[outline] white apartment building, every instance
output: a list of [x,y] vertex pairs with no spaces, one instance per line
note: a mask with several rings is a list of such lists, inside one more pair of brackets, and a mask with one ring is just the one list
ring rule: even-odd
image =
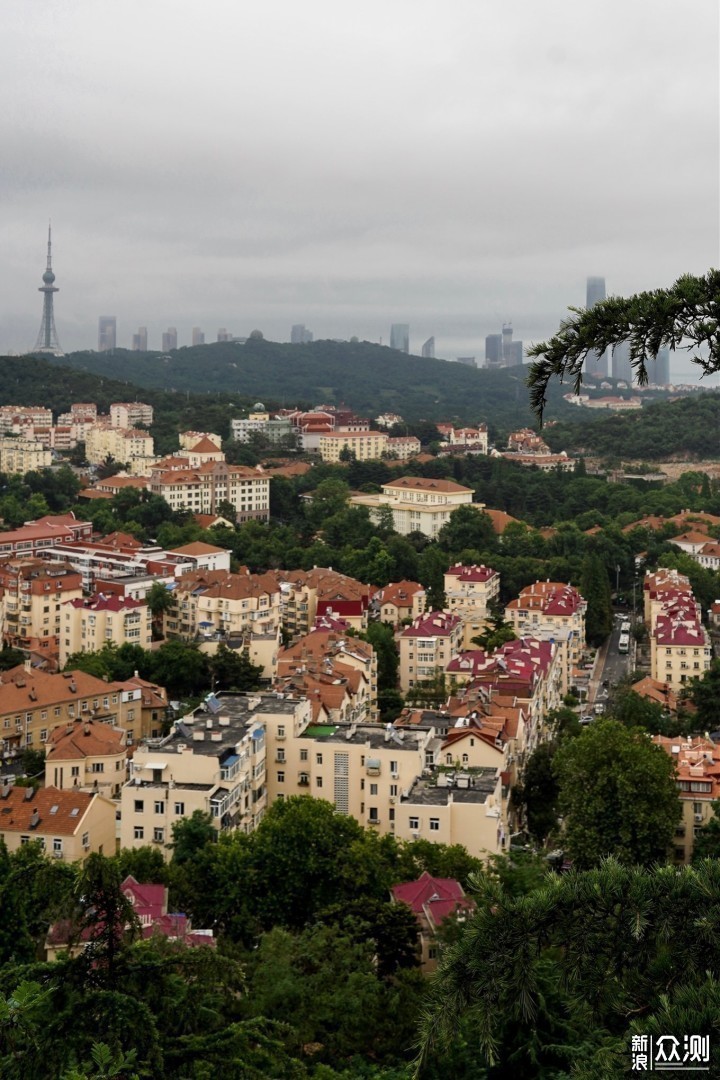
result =
[[433,539],[459,506],[468,505],[479,511],[484,510],[484,504],[472,502],[473,490],[448,480],[416,477],[404,477],[383,485],[381,494],[365,494],[353,495],[350,499],[350,504],[367,507],[372,518],[377,521],[383,508],[388,506],[392,510],[394,530],[403,535],[417,531]]
[[140,426],[149,427],[153,424],[153,406],[140,402],[122,402],[110,404],[110,423],[113,428],[129,429]]

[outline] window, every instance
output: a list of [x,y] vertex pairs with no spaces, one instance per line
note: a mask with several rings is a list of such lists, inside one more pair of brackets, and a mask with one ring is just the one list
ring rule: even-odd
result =
[[371,823],[380,821],[379,820],[377,807],[371,807],[368,811],[368,819]]
[[316,780],[316,786],[320,789],[323,785],[323,778],[321,777],[317,777]]
[[136,813],[144,813],[144,800],[134,800],[134,809]]
[[44,744],[47,740],[48,736],[48,732],[46,728],[45,729],[41,729],[40,734],[40,741]]
[[322,765],[323,761],[322,753],[317,753],[316,756],[316,762],[318,765]]
[[154,812],[157,814],[164,814],[165,810],[165,805],[164,801],[160,800],[156,800],[154,803]]
[[410,816],[409,819],[409,828],[416,831],[419,830],[419,818],[416,816]]
[[398,785],[394,784],[390,785],[390,796],[393,797],[397,797],[398,791]]
[[278,726],[278,730],[277,733],[278,737],[283,738],[285,737],[285,727],[283,726]]
[[20,840],[21,846],[30,842],[30,836],[28,835],[22,835],[20,839]]
[[53,853],[56,855],[61,855],[63,851],[63,843],[62,839],[58,838],[53,838]]
[[91,765],[91,773],[104,773],[104,762],[93,762]]
[[301,749],[300,752],[300,760],[303,761],[307,761],[308,759],[308,753],[307,749]]
[[71,769],[71,777],[79,777],[80,773],[80,767],[78,766],[72,766]]
[[141,826],[134,826],[134,840],[144,840],[144,828]]
[[429,818],[429,825],[430,831],[439,831],[440,827],[440,820],[437,818]]
[[82,835],[82,844],[83,848],[88,848],[90,845],[89,832],[84,832]]
[[174,813],[179,816],[183,816],[185,812],[184,802],[175,802],[174,807]]
[[280,783],[284,783],[285,781],[285,774],[282,770],[277,773],[277,782]]
[[371,783],[370,786],[370,795],[377,795],[378,793],[378,785],[375,783]]
[[153,834],[153,838],[154,842],[160,843],[164,843],[164,828],[154,828]]

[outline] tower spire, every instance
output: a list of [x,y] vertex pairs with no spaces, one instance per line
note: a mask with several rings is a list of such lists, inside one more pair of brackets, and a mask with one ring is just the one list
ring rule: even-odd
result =
[[54,320],[53,294],[60,290],[54,286],[55,276],[52,270],[51,223],[49,221],[48,232],[47,257],[46,270],[42,277],[43,285],[39,289],[43,294],[43,312],[41,324],[35,347],[33,351],[53,355],[63,355],[58,338]]

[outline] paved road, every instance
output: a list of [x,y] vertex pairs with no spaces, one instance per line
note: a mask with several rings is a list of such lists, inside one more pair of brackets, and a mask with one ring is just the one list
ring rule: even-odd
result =
[[[609,690],[632,670],[631,659],[634,644],[631,636],[631,652],[627,654],[620,654],[618,650],[619,644],[621,622],[629,616],[622,614],[614,618],[613,629],[608,642],[603,647],[600,662],[594,673],[596,677],[591,687],[590,703],[606,702]],[[609,685],[607,689],[603,683],[607,681]]]

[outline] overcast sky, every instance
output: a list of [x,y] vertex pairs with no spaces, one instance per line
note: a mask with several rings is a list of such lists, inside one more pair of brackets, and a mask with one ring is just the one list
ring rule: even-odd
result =
[[240,335],[259,327],[270,339],[289,340],[291,323],[302,322],[319,337],[359,337],[388,342],[391,322],[409,322],[413,352],[433,333],[439,356],[484,355],[484,337],[511,320],[517,337],[536,341],[552,333],[569,305],[584,304],[586,276],[605,275],[608,291],[621,294],[670,284],[681,274],[719,266],[719,44],[717,0],[606,0],[601,4],[567,0],[372,0],[353,5],[334,0],[121,0],[4,0],[0,49],[0,182],[1,186],[0,351],[21,351],[33,345],[40,324],[47,221],[52,217],[57,329],[63,349],[96,348],[98,315],[117,315],[119,346],[144,324],[156,349],[163,329],[175,324],[185,345],[195,324],[213,341],[220,326]]

